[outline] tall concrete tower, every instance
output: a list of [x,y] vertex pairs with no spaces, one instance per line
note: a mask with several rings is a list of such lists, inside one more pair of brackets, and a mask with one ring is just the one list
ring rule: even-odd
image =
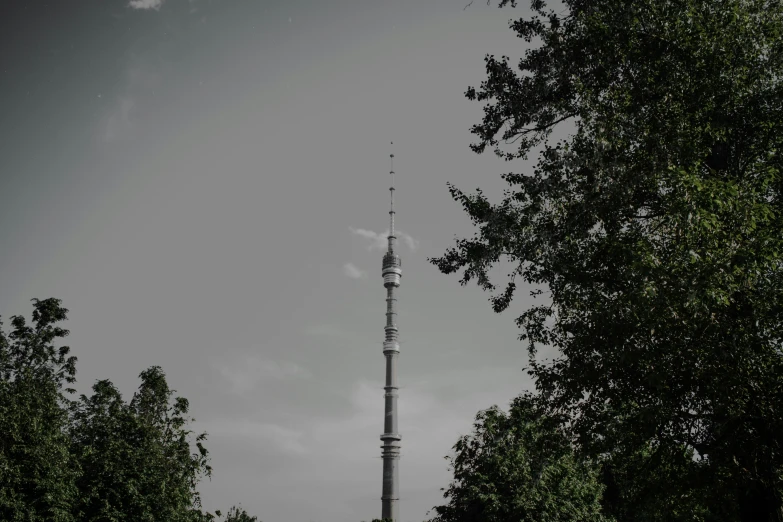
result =
[[401,259],[395,252],[394,205],[394,187],[393,154],[391,154],[391,181],[390,194],[391,198],[390,213],[390,222],[387,253],[383,256],[382,273],[384,285],[387,291],[387,305],[385,335],[383,351],[386,361],[385,400],[385,410],[384,433],[379,437],[383,442],[382,448],[383,470],[382,503],[382,519],[391,519],[398,522],[399,496],[399,481],[398,466],[401,436],[398,432],[397,413],[397,361],[399,353],[398,332],[396,321],[396,303],[395,290],[399,287],[401,275]]

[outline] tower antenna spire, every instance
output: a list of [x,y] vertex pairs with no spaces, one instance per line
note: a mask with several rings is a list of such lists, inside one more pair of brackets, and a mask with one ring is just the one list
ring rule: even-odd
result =
[[[390,155],[390,173],[391,177],[390,196],[390,209],[389,216],[390,214],[389,241],[389,252],[393,252],[394,244],[393,239],[396,239],[395,234],[395,228],[394,193],[395,189],[394,184],[394,174],[393,163],[394,155],[392,152]],[[392,147],[394,142],[391,142]]]
[[387,290],[387,305],[385,335],[383,351],[386,360],[384,433],[379,437],[383,442],[382,448],[383,470],[382,495],[382,519],[390,519],[395,522],[399,521],[399,485],[398,462],[400,455],[400,444],[401,436],[398,432],[397,411],[398,386],[397,381],[397,361],[400,348],[398,338],[396,302],[395,290],[399,287],[401,275],[401,260],[394,250],[395,243],[394,218],[394,176],[393,163],[394,153],[390,157],[391,166],[390,173],[392,177],[390,191],[390,222],[387,253],[383,256],[382,273],[384,286]]

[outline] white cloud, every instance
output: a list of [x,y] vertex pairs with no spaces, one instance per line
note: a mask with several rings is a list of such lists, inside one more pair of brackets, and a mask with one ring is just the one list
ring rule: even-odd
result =
[[344,274],[348,277],[354,279],[361,279],[367,277],[367,272],[360,269],[351,263],[347,263],[343,266]]
[[152,9],[159,10],[164,0],[130,0],[128,7],[135,9]]
[[359,236],[370,240],[371,242],[369,249],[382,249],[386,244],[386,238],[383,234],[378,234],[372,231],[364,229],[357,229],[349,226],[350,231],[354,234]]
[[419,241],[415,239],[411,236],[401,231],[396,231],[397,236],[403,239],[411,251],[416,251],[419,245]]
[[[400,430],[403,435],[403,452],[406,456],[406,479],[411,488],[425,487],[429,484],[444,484],[448,475],[443,457],[451,452],[451,447],[461,435],[471,433],[476,413],[495,404],[507,411],[509,401],[527,386],[520,370],[508,367],[481,367],[468,371],[453,370],[410,381],[400,389],[398,403]],[[353,384],[349,400],[352,410],[350,414],[336,418],[321,417],[316,415],[301,419],[296,428],[302,430],[302,437],[296,439],[313,458],[313,478],[323,470],[323,479],[327,479],[337,465],[364,466],[380,456],[378,436],[383,427],[384,390],[382,381],[360,379]],[[476,388],[491,390],[466,397],[458,393],[460,379],[479,383]],[[316,451],[320,448],[329,447],[328,454]]]
[[[370,240],[369,250],[382,250],[386,248],[388,243],[387,240],[389,229],[382,233],[377,233],[373,231],[365,229],[349,227],[350,231],[354,234],[367,239]],[[416,251],[420,242],[408,234],[400,230],[396,230],[395,234],[397,238],[402,239],[411,251]]]
[[278,381],[292,377],[307,379],[311,377],[311,373],[306,369],[294,363],[285,361],[281,362],[263,359],[256,356],[251,356],[230,365],[219,364],[219,372],[230,384],[232,393],[241,395],[255,389],[261,381],[270,380]]
[[[348,384],[335,379],[329,386],[339,386],[348,410],[336,415],[332,407],[322,411],[288,409],[284,412],[262,411],[256,407],[243,416],[199,422],[194,428],[208,431],[212,444],[244,450],[249,462],[273,461],[275,453],[285,463],[267,487],[267,494],[284,497],[297,488],[312,488],[322,498],[345,498],[346,487],[349,491],[348,502],[330,504],[329,520],[361,520],[358,510],[365,510],[364,499],[375,498],[380,484],[381,454],[379,435],[383,430],[384,389],[382,380],[358,379]],[[522,390],[533,384],[512,364],[501,366],[474,365],[471,369],[441,369],[417,378],[402,378],[399,393],[399,428],[403,438],[400,479],[408,493],[405,512],[425,514],[433,505],[442,504],[442,492],[438,489],[447,485],[453,477],[443,457],[452,453],[452,447],[461,435],[471,433],[476,412],[497,404],[506,411],[510,400]]]
[[[102,139],[106,142],[116,141],[131,130],[133,126],[134,113],[137,106],[137,100],[142,99],[160,85],[162,76],[145,63],[138,56],[132,55],[128,57],[129,62],[124,72],[123,86],[105,121],[102,135]],[[152,0],[143,0],[149,4]]]
[[135,105],[134,99],[129,97],[121,96],[115,109],[108,117],[104,131],[103,137],[105,141],[114,141],[125,128],[130,125],[130,114]]

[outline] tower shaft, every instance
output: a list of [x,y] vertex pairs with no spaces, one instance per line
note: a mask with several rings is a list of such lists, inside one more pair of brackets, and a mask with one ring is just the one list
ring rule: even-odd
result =
[[400,455],[400,444],[401,436],[398,432],[397,411],[398,386],[397,381],[397,361],[399,353],[398,331],[396,321],[397,312],[396,303],[396,290],[399,286],[401,275],[401,258],[394,252],[396,240],[394,229],[394,197],[393,176],[393,167],[391,171],[392,176],[390,220],[390,230],[388,238],[388,249],[383,258],[382,273],[384,285],[387,291],[387,304],[385,334],[383,348],[386,364],[384,423],[384,433],[379,437],[383,441],[382,450],[383,468],[382,501],[382,519],[390,519],[397,522],[399,510],[399,482],[398,463]]

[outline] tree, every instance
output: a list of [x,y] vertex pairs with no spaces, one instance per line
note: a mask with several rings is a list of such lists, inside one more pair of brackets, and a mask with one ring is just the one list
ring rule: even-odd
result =
[[66,319],[67,310],[61,307],[58,299],[33,300],[33,326],[28,326],[23,316],[11,316],[12,331],[6,337],[0,321],[0,520],[35,522],[41,521],[66,522],[74,521],[70,507],[77,497],[76,479],[80,472],[78,464],[68,452],[69,442],[63,430],[68,421],[67,400],[62,391],[73,392],[70,388],[63,390],[64,384],[75,382],[75,357],[66,358],[70,348],[63,346],[56,350],[52,344],[55,339],[67,336],[69,331],[54,325]]
[[254,516],[252,517],[243,509],[240,510],[238,507],[234,506],[228,511],[225,522],[257,522],[257,517]]
[[[512,21],[510,25],[520,38],[541,43],[526,51],[515,72],[507,58],[486,57],[487,80],[466,92],[467,98],[486,102],[483,121],[471,129],[479,141],[470,147],[479,154],[488,146],[507,161],[525,157],[540,147],[540,158],[532,173],[510,173],[502,176],[511,188],[499,204],[491,204],[479,189],[471,196],[450,185],[450,191],[480,229],[474,239],[461,239],[444,256],[430,260],[444,273],[462,272],[461,284],[474,280],[486,290],[496,290],[487,272],[503,258],[515,266],[503,290],[490,298],[495,312],[509,308],[519,278],[536,287],[534,298],[548,290],[548,302],[523,311],[517,322],[528,345],[535,384],[553,412],[567,414],[573,421],[573,434],[585,455],[633,455],[652,447],[651,462],[663,468],[671,463],[659,456],[689,450],[702,467],[689,484],[679,481],[659,484],[669,498],[697,490],[712,492],[707,517],[716,520],[782,520],[783,430],[783,362],[781,351],[783,309],[781,131],[783,120],[783,4],[766,0],[565,0],[562,14],[547,9],[543,0],[531,0],[532,17]],[[555,144],[548,143],[553,128],[566,120],[576,124],[576,134]],[[558,348],[560,356],[550,364],[535,360],[537,348],[546,345]],[[660,518],[675,516],[662,502]],[[500,7],[516,2],[501,0]]]
[[[161,367],[152,367],[140,374],[141,385],[129,404],[124,403],[118,390],[107,380],[98,381],[93,387],[93,397],[81,396],[81,401],[73,407],[72,450],[81,463],[84,473],[78,483],[81,496],[77,509],[79,520],[91,521],[118,520],[189,522],[212,516],[200,513],[200,497],[195,488],[202,475],[211,476],[211,468],[208,464],[208,452],[201,442],[207,436],[203,433],[196,438],[198,454],[190,454],[186,416],[189,405],[186,399],[177,396],[172,406],[169,400],[175,391],[169,389]],[[236,517],[237,522],[252,522]]]
[[[726,503],[721,503],[722,497],[706,487],[701,475],[708,470],[702,463],[694,462],[692,449],[684,447],[662,447],[656,444],[649,443],[636,452],[617,452],[601,459],[601,481],[605,488],[602,503],[603,513],[621,522],[655,522],[664,518],[668,521],[696,522],[725,519]],[[716,498],[719,503],[710,505],[707,499]]]
[[[179,396],[171,402],[174,391],[169,389],[163,370],[156,365],[140,373],[141,385],[129,404],[125,403],[116,387],[108,380],[96,381],[91,398],[82,394],[77,402],[66,398],[62,392],[75,393],[72,388],[62,389],[65,383],[74,384],[76,357],[68,357],[69,347],[53,348],[52,340],[69,335],[69,331],[54,325],[67,319],[67,311],[57,298],[33,300],[33,328],[20,316],[11,316],[13,330],[6,336],[0,321],[0,520],[26,522],[93,522],[122,521],[213,522],[222,512],[204,513],[196,486],[202,476],[212,477],[208,452],[202,443],[207,433],[195,437],[198,453],[190,454],[188,422],[189,401]],[[227,515],[226,522],[257,522],[246,511],[233,507]]]
[[576,457],[563,428],[563,420],[545,414],[532,395],[522,395],[513,400],[508,415],[495,407],[479,412],[476,418],[474,433],[460,438],[454,447],[457,456],[450,458],[454,472],[454,480],[443,495],[450,501],[445,505],[435,507],[436,517],[430,522],[498,522],[512,520],[541,521],[600,521],[609,520],[603,515],[600,501],[603,487],[599,479],[599,469],[596,464]]

